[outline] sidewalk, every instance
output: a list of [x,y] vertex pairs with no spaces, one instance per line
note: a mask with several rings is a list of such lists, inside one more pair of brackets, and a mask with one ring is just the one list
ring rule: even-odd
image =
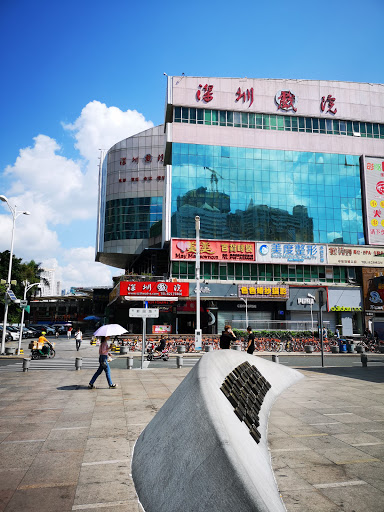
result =
[[[67,512],[77,510],[105,512],[140,512],[130,472],[131,453],[136,438],[188,372],[189,368],[144,370],[112,369],[112,379],[120,385],[117,389],[108,389],[104,374],[99,377],[97,390],[87,390],[87,384],[93,372],[87,370],[73,371],[10,373],[0,375],[0,512]],[[270,418],[269,437],[273,466],[281,493],[288,511],[363,512],[384,510],[384,377],[382,367],[302,370],[307,378],[285,392],[274,405]]]

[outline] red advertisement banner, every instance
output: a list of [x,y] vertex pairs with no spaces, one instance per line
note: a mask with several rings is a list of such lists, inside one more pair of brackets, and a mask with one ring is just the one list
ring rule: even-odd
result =
[[[200,240],[200,260],[229,261],[255,261],[255,242],[241,241],[204,240]],[[196,258],[196,241],[184,239],[172,239],[171,259],[175,261],[184,260],[194,261]]]
[[144,296],[167,297],[189,297],[189,283],[167,282],[136,282],[120,281],[120,296]]

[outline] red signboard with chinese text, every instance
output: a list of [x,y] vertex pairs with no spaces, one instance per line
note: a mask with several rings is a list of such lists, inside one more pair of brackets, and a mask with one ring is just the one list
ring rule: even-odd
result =
[[[200,259],[203,260],[226,261],[255,261],[255,242],[210,240],[200,240]],[[171,259],[175,261],[180,260],[185,260],[194,261],[196,258],[196,240],[178,239],[172,239]]]
[[151,296],[158,297],[189,297],[189,283],[167,282],[134,282],[122,281],[120,284],[120,296],[143,296],[147,297]]

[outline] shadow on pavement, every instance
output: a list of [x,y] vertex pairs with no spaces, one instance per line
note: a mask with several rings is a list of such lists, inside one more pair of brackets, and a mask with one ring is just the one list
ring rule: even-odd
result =
[[[307,372],[311,372],[343,377],[367,381],[371,382],[382,383],[384,382],[384,366],[378,367],[369,367],[369,361],[368,363],[368,367],[360,367],[354,368],[348,367],[314,368],[308,367],[299,369]],[[374,362],[373,360],[370,362]]]
[[69,385],[67,386],[62,386],[57,388],[58,390],[62,390],[66,391],[82,389],[82,388],[87,389],[87,386],[77,385]]

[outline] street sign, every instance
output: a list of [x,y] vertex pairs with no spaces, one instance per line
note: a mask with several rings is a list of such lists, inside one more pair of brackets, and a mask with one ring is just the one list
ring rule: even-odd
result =
[[27,307],[28,303],[28,301],[26,300],[20,300],[20,305],[19,303],[20,308],[26,309],[25,308]]
[[130,308],[129,312],[129,316],[132,317],[153,318],[158,318],[159,316],[159,309],[149,308]]

